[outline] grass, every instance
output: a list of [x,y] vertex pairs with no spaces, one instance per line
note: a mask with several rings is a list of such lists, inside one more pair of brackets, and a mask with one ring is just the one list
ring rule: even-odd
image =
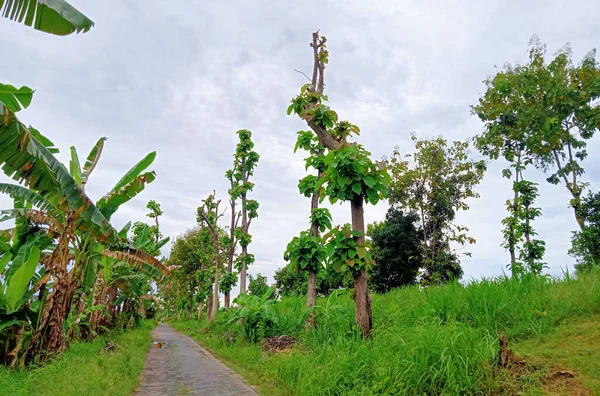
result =
[[[517,343],[513,349],[521,355],[527,356],[529,360],[542,364],[550,362],[558,368],[574,371],[579,381],[593,394],[600,394],[600,315],[595,315],[588,318],[570,318],[547,335],[542,337],[536,337]],[[569,389],[564,389],[565,393]]]
[[[50,396],[111,395],[131,395],[138,385],[141,373],[143,368],[148,347],[151,342],[150,330],[157,324],[149,321],[144,323],[142,327],[130,331],[114,333],[104,337],[100,337],[91,342],[75,342],[71,344],[68,350],[61,354],[55,359],[40,367],[21,371],[10,372],[5,368],[0,367],[0,394],[17,396],[24,395]],[[116,352],[102,352],[107,341],[113,341],[117,346]]]
[[[305,299],[301,297],[285,298],[273,306],[277,316],[277,325],[265,329],[265,336],[285,334],[294,336],[299,342],[292,352],[272,355],[262,352],[261,346],[246,343],[237,325],[227,324],[230,313],[222,312],[216,323],[210,326],[198,321],[176,321],[171,324],[194,337],[248,378],[266,394],[329,395],[361,395],[438,394],[442,395],[510,393],[505,382],[500,380],[495,365],[498,348],[498,333],[502,332],[524,354],[536,352],[526,344],[538,339],[552,351],[552,336],[558,341],[574,328],[570,323],[596,323],[600,309],[600,271],[577,278],[561,279],[527,278],[520,281],[507,278],[429,288],[424,290],[413,287],[395,290],[386,295],[373,295],[373,340],[361,340],[353,324],[353,303],[349,295],[343,294],[319,299],[317,312],[319,327],[307,333],[303,329]],[[579,366],[574,355],[564,362],[568,368],[582,372],[586,386],[592,389],[600,378],[597,371],[598,365],[590,356]],[[517,380],[526,382],[523,387],[529,395],[543,392],[545,368]],[[588,339],[599,344],[593,334],[582,329]],[[227,341],[234,337],[232,346]]]

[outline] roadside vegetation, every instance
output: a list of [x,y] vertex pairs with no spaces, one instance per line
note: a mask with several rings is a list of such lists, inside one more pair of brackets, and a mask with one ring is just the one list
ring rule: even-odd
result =
[[[385,294],[373,296],[373,338],[365,341],[353,324],[353,303],[350,295],[343,291],[318,299],[315,314],[318,326],[305,332],[304,301],[303,297],[286,297],[277,302],[269,299],[257,306],[245,301],[241,311],[223,311],[214,324],[195,320],[170,322],[174,327],[194,337],[220,357],[230,362],[249,378],[285,394],[319,395],[326,394],[362,395],[377,394],[484,394],[520,391],[534,392],[543,390],[555,368],[576,371],[576,378],[591,386],[600,380],[600,373],[594,354],[588,354],[573,364],[569,347],[578,333],[569,333],[572,323],[585,322],[596,323],[600,311],[600,272],[596,271],[574,279],[569,277],[559,280],[542,277],[526,277],[519,280],[506,277],[469,283],[465,286],[455,283],[423,289],[417,286],[396,289]],[[514,377],[508,376],[498,369],[499,337],[500,332],[508,338],[510,347],[517,346],[530,370]],[[266,350],[269,340],[288,335],[295,341],[275,353]],[[552,348],[554,355],[545,355],[541,346],[563,341],[564,347]],[[261,342],[255,342],[255,334],[248,331],[246,323],[251,323]],[[577,369],[587,367],[584,371],[585,381]]]
[[31,366],[26,370],[11,372],[5,368],[0,368],[0,388],[5,395],[22,396],[30,395],[51,396],[62,395],[69,396],[92,395],[131,395],[138,385],[148,349],[151,343],[150,331],[156,326],[156,321],[145,321],[142,325],[132,331],[112,331],[89,342],[77,341],[70,344],[69,349],[50,363],[39,367]]

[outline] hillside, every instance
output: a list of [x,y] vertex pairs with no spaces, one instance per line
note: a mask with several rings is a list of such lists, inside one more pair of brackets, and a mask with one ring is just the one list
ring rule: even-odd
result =
[[[598,323],[600,310],[600,271],[573,279],[525,278],[521,280],[506,278],[422,289],[415,287],[399,289],[386,294],[373,296],[373,335],[371,340],[362,340],[353,325],[353,304],[350,296],[340,292],[318,300],[317,317],[318,329],[304,331],[305,301],[304,297],[289,297],[263,307],[271,321],[258,321],[255,328],[267,338],[282,335],[291,336],[296,342],[293,348],[275,353],[264,352],[260,344],[247,341],[243,325],[231,320],[232,312],[221,315],[215,324],[208,326],[202,321],[172,321],[176,328],[194,337],[231,365],[266,394],[322,395],[327,394],[509,394],[522,393],[591,394],[599,391],[600,369],[597,357],[599,341]],[[518,353],[507,369],[497,365],[500,332],[509,339],[509,347]]]

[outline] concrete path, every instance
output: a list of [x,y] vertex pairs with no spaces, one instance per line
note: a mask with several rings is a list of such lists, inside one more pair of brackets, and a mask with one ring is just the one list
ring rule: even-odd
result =
[[242,381],[239,376],[216,359],[189,337],[185,336],[166,324],[160,324],[152,333],[153,341],[162,343],[162,348],[151,347],[147,357],[142,377],[141,384],[134,396],[175,396],[194,395],[219,396],[223,395],[248,396],[257,396],[256,392]]

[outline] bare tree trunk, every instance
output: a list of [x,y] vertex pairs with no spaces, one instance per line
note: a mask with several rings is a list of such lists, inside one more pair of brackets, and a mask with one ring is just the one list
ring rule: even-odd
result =
[[[307,309],[312,308],[316,303],[316,292],[317,276],[317,272],[309,271],[308,277],[307,300]],[[316,320],[315,316],[314,311],[309,314],[306,323],[306,328],[315,327],[316,325]]]
[[213,299],[213,295],[211,294],[210,294],[207,299],[207,311],[206,318],[207,322],[209,322],[212,315],[212,310],[213,302],[212,304]]
[[[230,233],[230,244],[228,253],[227,270],[227,274],[231,274],[233,270],[233,262],[235,251],[235,239],[236,217],[236,200],[230,199],[231,214]],[[230,306],[231,289],[224,294],[224,301],[225,307],[227,310]],[[231,181],[231,189],[233,190],[234,186],[233,179]]]
[[230,292],[226,292],[224,295],[224,302],[225,308],[229,308],[231,305],[230,296],[231,298]]
[[[307,294],[307,309],[311,309],[316,303],[317,274],[316,272],[309,269],[308,279]],[[314,311],[309,314],[307,318],[305,328],[316,327],[316,320]],[[314,192],[311,200],[311,215],[313,210],[318,208],[319,204],[319,191]],[[311,231],[312,235],[318,238],[319,236],[318,224],[314,221],[311,225]],[[320,170],[318,173],[320,178],[322,177],[322,173]],[[321,155],[322,153],[316,153]]]
[[203,303],[201,300],[198,305],[197,315],[197,319],[200,320],[201,320],[202,313],[203,307]]
[[[354,289],[355,317],[355,322],[360,328],[362,336],[366,338],[370,336],[372,325],[372,318],[371,299],[369,295],[367,276],[365,268],[354,274]],[[361,236],[356,238],[357,243],[364,244],[365,240],[364,214],[363,207],[363,198],[359,197],[351,201],[352,229],[361,232]]]
[[210,321],[215,321],[218,309],[219,295],[219,272],[218,263],[216,263],[215,274],[215,281],[213,287],[213,294],[212,307],[211,312]]
[[[247,265],[244,259],[240,273],[240,294],[244,294],[247,290]],[[242,209],[242,228],[244,233],[248,234],[248,220],[246,206],[246,195],[245,193],[241,195]],[[242,257],[246,257],[248,255],[248,251],[247,246],[242,246]]]

